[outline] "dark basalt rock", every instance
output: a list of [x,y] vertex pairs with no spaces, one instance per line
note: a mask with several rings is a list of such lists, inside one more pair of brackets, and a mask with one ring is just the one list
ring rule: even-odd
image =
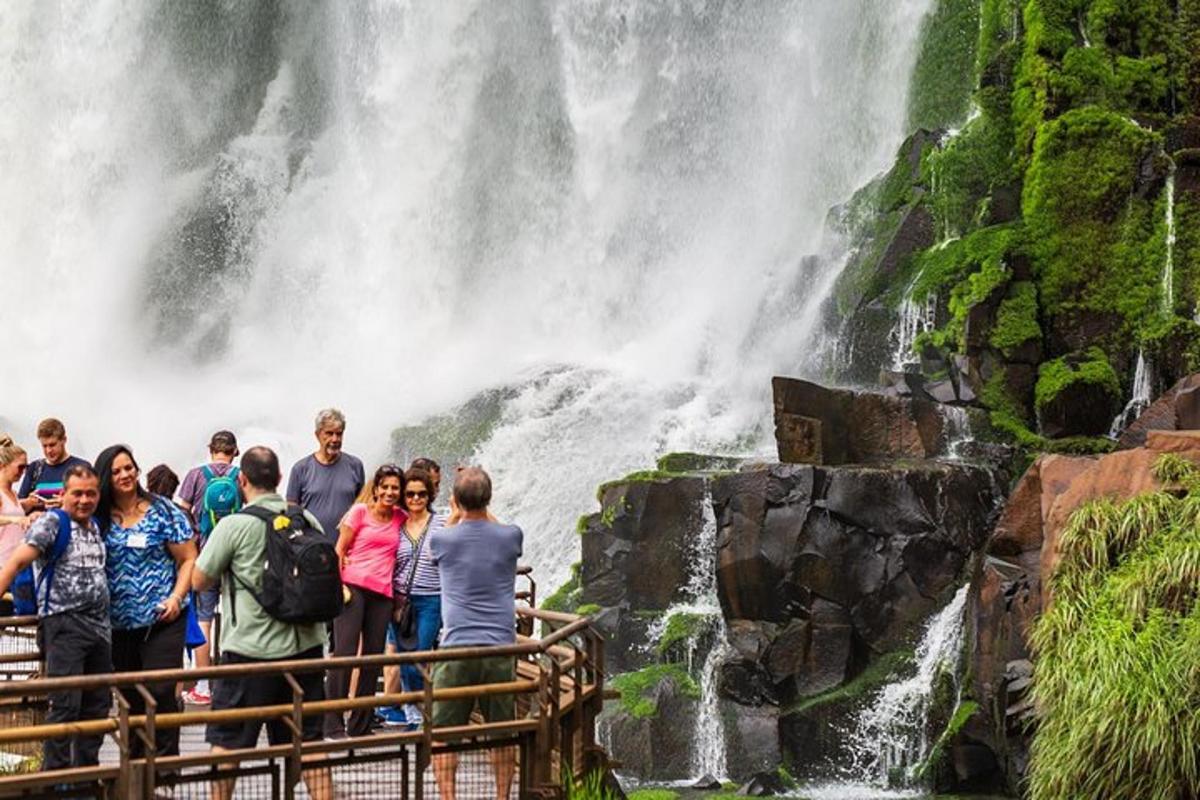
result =
[[983,545],[996,498],[992,479],[984,468],[935,462],[923,462],[892,468],[864,466],[822,467],[772,465],[715,479],[711,489],[718,522],[718,594],[727,619],[771,624],[773,635],[764,628],[739,628],[742,641],[753,630],[755,651],[768,639],[762,660],[770,677],[788,693],[804,695],[841,682],[853,670],[852,650],[859,645],[876,654],[894,649],[945,600],[963,574],[969,555]]
[[689,773],[698,702],[681,693],[673,680],[667,677],[652,689],[652,697],[657,707],[657,713],[641,718],[632,716],[616,703],[608,703],[600,724],[608,727],[611,742],[609,755],[622,765],[622,770],[643,780],[672,780]]
[[1038,422],[1040,433],[1049,438],[1059,438],[1071,436],[1095,436],[1107,433],[1119,405],[1119,399],[1105,385],[1076,381],[1062,388],[1054,398],[1038,409]]
[[781,778],[775,772],[761,772],[756,774],[747,782],[739,788],[737,792],[738,796],[748,796],[753,797],[772,796],[785,792],[787,788]]
[[[799,379],[775,377],[773,381],[776,434],[780,460],[787,463],[830,464],[866,463],[931,458],[946,453],[947,420],[938,403],[921,398],[931,397],[929,387],[922,388],[919,398],[909,383],[910,397],[830,388]],[[959,399],[952,383],[935,391],[955,402]]]

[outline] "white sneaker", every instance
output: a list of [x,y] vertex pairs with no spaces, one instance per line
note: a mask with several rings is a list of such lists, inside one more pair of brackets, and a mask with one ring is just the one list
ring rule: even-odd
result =
[[423,725],[424,719],[421,709],[416,704],[409,703],[404,705],[404,712],[407,724],[411,726],[419,726]]

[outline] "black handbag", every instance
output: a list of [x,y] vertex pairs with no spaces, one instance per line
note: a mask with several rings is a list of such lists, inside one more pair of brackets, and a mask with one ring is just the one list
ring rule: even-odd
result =
[[[426,539],[432,518],[431,514],[413,550],[412,562],[405,591],[395,595],[394,600],[393,617],[398,649],[410,650],[414,649],[417,642],[417,630],[415,610],[411,601],[411,590],[422,549]],[[401,536],[408,536],[402,529]]]

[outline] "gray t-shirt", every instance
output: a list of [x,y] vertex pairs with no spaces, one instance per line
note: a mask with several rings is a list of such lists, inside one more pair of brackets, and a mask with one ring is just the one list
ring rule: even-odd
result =
[[518,559],[522,552],[523,534],[518,526],[472,520],[431,533],[428,545],[440,572],[443,623],[444,627],[442,646],[501,645],[515,643],[515,575]]
[[323,465],[312,454],[297,462],[290,471],[286,493],[286,501],[298,504],[317,518],[324,532],[335,542],[338,536],[338,526],[343,516],[353,504],[365,481],[363,464],[358,458],[343,452],[333,464]]
[[[55,565],[53,578],[49,585],[48,604],[45,597],[47,584],[43,584],[37,598],[38,615],[45,616],[70,612],[91,623],[107,637],[109,626],[109,595],[105,567],[106,552],[103,536],[94,520],[83,526],[72,520],[70,541]],[[35,562],[35,579],[39,579],[46,564],[46,555],[52,552],[58,532],[58,514],[47,513],[40,516],[26,532],[25,541],[43,553]]]

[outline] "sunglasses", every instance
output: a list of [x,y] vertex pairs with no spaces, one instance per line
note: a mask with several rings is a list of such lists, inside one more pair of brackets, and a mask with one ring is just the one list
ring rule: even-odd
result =
[[406,491],[405,494],[406,499],[427,499],[429,495],[428,491],[422,490],[420,491]]

